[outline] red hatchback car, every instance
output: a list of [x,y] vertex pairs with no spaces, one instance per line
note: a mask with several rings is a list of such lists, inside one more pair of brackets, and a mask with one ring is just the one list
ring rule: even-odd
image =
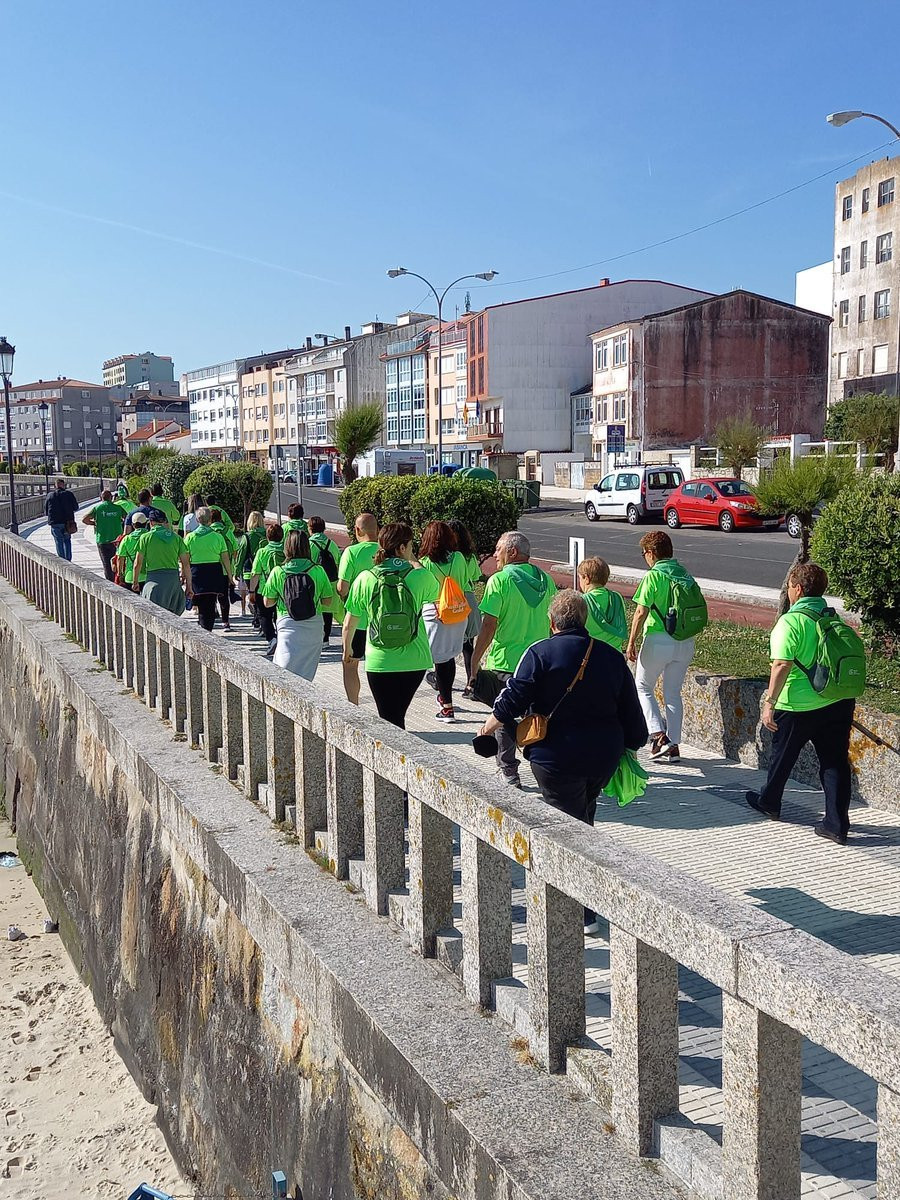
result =
[[759,501],[744,481],[733,477],[693,479],[682,484],[669,495],[665,506],[664,519],[670,528],[676,529],[683,525],[717,526],[724,532],[731,532],[735,529],[777,529],[782,521],[779,517],[761,517],[757,510]]

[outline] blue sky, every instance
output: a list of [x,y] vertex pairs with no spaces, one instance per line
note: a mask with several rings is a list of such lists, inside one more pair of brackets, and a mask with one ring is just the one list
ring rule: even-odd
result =
[[[175,356],[177,370],[298,343],[306,336],[428,304],[417,280],[388,280],[385,269],[399,263],[441,282],[491,267],[501,272],[493,286],[472,288],[473,306],[591,284],[600,278],[652,277],[715,290],[741,286],[793,300],[794,271],[830,258],[834,182],[857,169],[843,164],[899,152],[882,126],[864,120],[835,131],[823,119],[833,109],[863,107],[900,123],[900,93],[877,50],[900,40],[900,9],[890,2],[652,0],[637,7],[598,0],[488,0],[480,5],[244,0],[6,0],[3,41],[4,181],[0,187],[3,241],[0,331],[17,345],[16,380],[65,374],[99,380],[104,357],[148,349]],[[606,260],[713,220],[824,173],[826,178],[714,229],[612,263]]]

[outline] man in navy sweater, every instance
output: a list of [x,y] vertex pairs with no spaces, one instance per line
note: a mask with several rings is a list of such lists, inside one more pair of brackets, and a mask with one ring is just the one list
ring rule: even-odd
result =
[[70,562],[72,558],[71,535],[68,525],[73,522],[79,506],[74,493],[66,487],[64,478],[58,478],[55,482],[55,490],[48,495],[45,502],[45,512],[54,540],[57,555]]

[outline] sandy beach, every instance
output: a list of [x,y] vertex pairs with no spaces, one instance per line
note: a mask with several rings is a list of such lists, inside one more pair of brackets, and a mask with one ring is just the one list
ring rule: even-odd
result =
[[[120,1059],[87,990],[79,978],[57,934],[42,932],[47,908],[23,867],[0,867],[0,1161],[0,1196],[39,1200],[66,1195],[124,1200],[142,1181],[183,1196],[192,1194],[190,1186],[183,1183],[154,1120],[155,1110],[144,1101],[137,1086]],[[0,821],[0,851],[15,851],[15,841],[7,821]],[[6,941],[8,924],[18,925],[28,937],[16,942]]]

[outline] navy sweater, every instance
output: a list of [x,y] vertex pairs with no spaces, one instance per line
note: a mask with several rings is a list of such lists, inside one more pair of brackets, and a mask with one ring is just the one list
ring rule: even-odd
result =
[[61,524],[74,519],[79,506],[73,492],[66,488],[55,490],[48,495],[45,502],[45,511],[49,524]]
[[[567,774],[603,777],[605,783],[612,776],[625,749],[636,750],[645,744],[648,733],[631,673],[622,654],[605,643],[595,641],[584,675],[549,722],[547,738],[525,751],[527,759],[547,769]],[[591,640],[584,627],[558,633],[529,647],[492,709],[495,716],[507,726],[531,712],[549,715],[575,677]]]

